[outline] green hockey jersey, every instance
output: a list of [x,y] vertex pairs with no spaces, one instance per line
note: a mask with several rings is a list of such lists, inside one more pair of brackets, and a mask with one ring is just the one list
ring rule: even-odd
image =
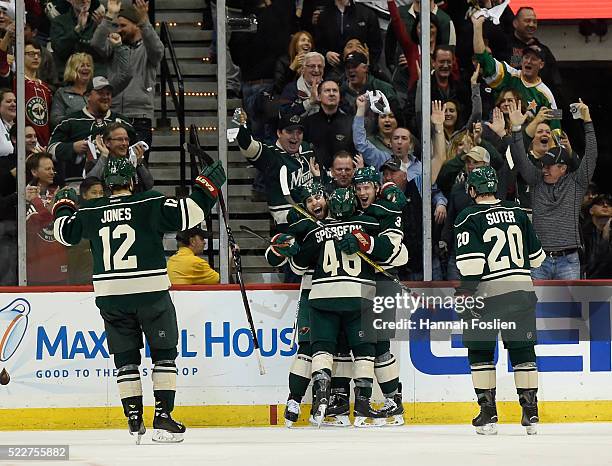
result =
[[[287,233],[293,236],[298,245],[302,246],[306,234],[314,228],[316,228],[316,223],[305,217],[296,210],[292,208],[288,213],[287,218],[289,226],[288,225]],[[265,253],[266,260],[272,267],[279,267],[287,263],[288,258],[284,256],[277,256],[269,246]],[[306,291],[311,289],[312,285],[312,276],[314,271],[312,268],[305,271],[300,271],[302,278],[300,286],[300,291]]]
[[380,259],[380,264],[386,269],[401,266],[408,262],[408,251],[406,247],[403,243],[404,234],[403,232],[404,228],[402,218],[402,211],[395,203],[382,199],[378,199],[367,208],[363,213],[373,218],[379,223],[380,231],[375,241],[385,243],[390,253],[388,257]]
[[477,285],[477,294],[484,297],[492,297],[519,291],[528,292],[534,291],[529,269],[539,267],[546,257],[526,212],[515,203],[496,200],[495,203],[482,203],[467,207],[458,216],[454,225],[457,267],[462,277],[462,287],[473,289]]
[[[497,91],[501,91],[510,88],[515,89],[520,94],[523,104],[528,112],[535,116],[542,107],[557,108],[557,104],[551,91],[541,80],[534,84],[528,83],[522,79],[522,71],[514,68],[504,62],[497,61],[490,53],[486,52],[482,54],[476,54],[475,56],[483,68],[483,75],[487,84]],[[551,129],[560,128],[560,120],[550,120]]]
[[[316,225],[305,235],[300,252],[290,260],[291,267],[297,273],[303,273],[314,266],[314,271],[309,299],[312,306],[318,309],[338,312],[360,310],[374,299],[376,288],[375,269],[356,254],[348,255],[338,248],[338,239],[356,229],[360,229],[374,237],[380,232],[379,224],[371,217],[363,215],[355,215],[349,219],[343,220],[325,219],[322,225]],[[373,250],[369,255],[375,262],[390,256],[392,248],[385,242],[375,242]]]
[[51,136],[47,150],[59,160],[73,161],[77,157],[72,146],[74,142],[86,139],[90,136],[94,140],[97,135],[102,135],[107,125],[111,123],[117,122],[123,125],[128,133],[131,145],[136,142],[136,133],[126,117],[114,112],[109,111],[101,118],[97,118],[90,113],[84,108],[83,110],[69,114],[56,126]]
[[279,227],[279,231],[286,231],[288,224],[287,215],[292,205],[290,201],[290,192],[293,188],[310,183],[313,177],[309,167],[309,158],[315,155],[308,144],[302,143],[299,153],[293,154],[286,153],[279,145],[269,145],[261,143],[252,139],[249,130],[241,126],[239,130],[238,141],[242,154],[258,169],[263,173],[265,179],[267,203],[272,216]]
[[202,192],[195,190],[190,197],[178,200],[166,197],[158,192],[150,191],[128,195],[119,195],[87,201],[75,212],[66,208],[60,208],[54,223],[54,235],[57,241],[67,246],[78,244],[82,237],[90,241],[93,258],[93,284],[98,306],[129,306],[137,303],[142,304],[150,297],[146,294],[168,290],[170,286],[166,268],[165,252],[162,241],[164,233],[188,229],[200,224],[214,203]]

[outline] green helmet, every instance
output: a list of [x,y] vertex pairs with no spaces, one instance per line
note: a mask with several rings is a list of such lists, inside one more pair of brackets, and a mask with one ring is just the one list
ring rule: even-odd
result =
[[482,166],[472,170],[467,179],[466,184],[466,188],[468,191],[470,186],[474,187],[477,194],[494,194],[497,192],[498,180],[495,170],[489,166]]
[[337,188],[331,195],[329,201],[329,209],[332,216],[337,219],[344,219],[349,217],[355,212],[355,195],[352,188]]
[[105,184],[109,187],[116,186],[123,186],[128,185],[130,181],[135,175],[136,171],[134,165],[130,162],[128,158],[122,157],[112,157],[108,159],[103,176]]
[[317,182],[312,182],[306,185],[302,185],[292,189],[290,194],[294,202],[304,204],[309,197],[319,194],[326,195],[325,189],[321,183]]
[[375,184],[380,184],[380,174],[373,166],[368,166],[363,168],[358,168],[355,172],[353,178],[353,184],[356,185],[362,183],[371,182]]

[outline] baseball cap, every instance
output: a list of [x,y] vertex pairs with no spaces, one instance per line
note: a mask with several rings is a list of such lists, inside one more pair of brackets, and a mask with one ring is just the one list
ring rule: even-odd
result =
[[522,54],[524,55],[529,53],[534,54],[542,60],[545,60],[544,52],[540,46],[533,44],[535,45],[530,45],[524,48],[523,47]]
[[539,161],[543,166],[559,164],[565,164],[569,166],[572,165],[572,158],[568,151],[561,146],[555,146],[545,153],[539,160]]
[[303,124],[303,120],[300,115],[281,114],[279,118],[278,129],[282,131],[283,130],[288,130],[295,129],[299,128],[303,130],[304,128]]
[[474,146],[471,150],[461,156],[461,160],[465,161],[466,158],[469,157],[476,161],[480,162],[484,162],[488,164],[490,163],[490,155],[488,151],[484,147],[478,146]]
[[108,87],[111,91],[112,93],[113,88],[109,81],[108,81],[106,77],[102,76],[97,76],[92,79],[88,85],[88,91],[94,90],[98,91]]
[[357,66],[361,64],[368,64],[368,61],[367,56],[360,52],[350,52],[344,59],[344,61],[345,67],[350,66]]
[[389,158],[380,168],[381,172],[387,169],[394,171],[401,171],[401,163],[398,159],[394,158]]
[[606,203],[610,206],[612,206],[612,196],[609,194],[600,194],[596,196],[595,196],[591,202],[591,205],[598,205]]
[[176,240],[181,243],[188,245],[191,238],[195,236],[199,236],[205,240],[208,236],[206,231],[199,227],[194,227],[187,230],[177,232],[176,236]]

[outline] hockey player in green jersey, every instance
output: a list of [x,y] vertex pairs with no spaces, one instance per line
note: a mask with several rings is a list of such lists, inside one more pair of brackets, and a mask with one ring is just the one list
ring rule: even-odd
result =
[[[408,259],[408,252],[403,242],[403,231],[401,211],[407,199],[393,182],[380,186],[380,174],[373,166],[356,169],[352,182],[356,193],[359,210],[366,215],[376,219],[380,226],[380,231],[376,240],[388,244],[390,255],[379,263],[387,269],[405,264]],[[390,336],[388,332],[378,332],[376,346],[375,375],[385,397],[385,405],[382,411],[388,415],[387,425],[403,425],[403,406],[401,400],[401,388],[399,384],[399,369],[396,359],[390,351]],[[334,357],[334,373],[332,379],[331,398],[327,416],[335,416],[335,425],[346,425],[341,421],[349,415],[349,391],[353,361],[345,345],[340,344],[338,348],[339,352]],[[401,293],[401,289],[380,274],[376,274],[376,296],[390,296]],[[381,318],[393,320],[395,316],[380,316]],[[327,418],[324,424],[328,425]]]
[[[406,264],[408,260],[408,252],[403,242],[403,235],[402,210],[406,203],[406,198],[402,191],[392,182],[388,182],[380,186],[380,173],[373,167],[364,167],[356,170],[353,181],[359,206],[364,214],[375,218],[380,226],[380,232],[377,237],[377,241],[386,241],[389,246],[390,256],[381,260],[380,264],[388,270]],[[387,416],[387,425],[404,425],[401,386],[399,382],[399,365],[390,350],[390,338],[394,336],[387,332],[379,331],[377,337],[375,360],[375,375],[385,399],[385,405],[381,411]],[[393,296],[403,293],[401,289],[386,277],[381,274],[376,274],[376,296]],[[390,316],[382,316],[383,319],[394,319],[395,315]]]
[[[497,177],[492,167],[485,166],[472,170],[466,182],[468,193],[477,203],[463,210],[456,219],[454,227],[456,238],[457,266],[461,276],[461,284],[457,291],[457,296],[472,296],[474,305],[464,319],[463,341],[468,350],[472,379],[480,408],[480,414],[472,421],[477,433],[488,435],[497,433],[497,414],[495,401],[496,381],[494,355],[499,329],[513,367],[515,383],[522,411],[521,425],[525,426],[528,434],[534,434],[539,420],[537,402],[538,378],[535,353],[536,335],[535,305],[537,300],[530,274],[530,269],[537,267],[544,261],[545,255],[527,214],[517,204],[496,199]],[[483,304],[478,308],[476,298],[481,298]]]
[[276,223],[277,231],[285,232],[288,226],[287,215],[292,206],[286,200],[293,188],[310,183],[313,177],[309,165],[309,158],[314,156],[309,144],[303,142],[303,119],[298,115],[283,115],[279,120],[277,133],[278,139],[275,145],[268,145],[253,139],[249,130],[246,125],[247,115],[243,110],[237,116],[241,125],[237,137],[237,141],[241,152],[251,164],[263,173],[265,179],[267,203],[271,214]]
[[299,250],[290,260],[295,271],[303,273],[314,265],[314,271],[309,301],[311,306],[310,319],[312,358],[312,377],[314,388],[313,417],[318,426],[323,421],[330,398],[333,361],[340,331],[344,331],[349,346],[355,358],[355,426],[362,427],[380,423],[381,415],[370,407],[370,400],[374,375],[375,335],[373,326],[362,319],[362,313],[371,312],[375,291],[375,273],[373,268],[359,257],[358,250],[377,261],[389,256],[389,245],[375,239],[380,226],[373,218],[355,213],[355,198],[352,189],[340,188],[333,192],[329,201],[329,208],[332,218],[318,224],[316,228],[307,233]]
[[175,310],[168,291],[170,284],[166,270],[166,262],[162,240],[165,232],[189,229],[200,224],[217,200],[218,191],[227,178],[219,161],[204,169],[195,181],[193,192],[188,198],[178,200],[166,197],[154,191],[133,194],[133,178],[136,168],[125,158],[113,158],[108,161],[104,175],[104,182],[113,194],[109,197],[86,201],[76,210],[76,193],[69,188],[56,193],[54,232],[55,239],[66,246],[78,244],[82,238],[90,240],[93,259],[93,284],[96,302],[104,321],[108,346],[118,372],[117,380],[120,396],[130,433],[137,436],[137,444],[144,433],[142,388],[139,367],[141,361],[142,335],[146,338],[154,365],[152,373],[155,406],[153,441],[169,443],[182,441],[185,427],[171,418],[174,406],[177,370],[175,362],[177,355],[178,331]]
[[[311,369],[312,355],[310,337],[310,306],[308,300],[312,283],[313,270],[309,269],[303,273],[301,283],[297,314],[297,322],[294,330],[297,334],[298,350],[289,372],[289,395],[284,414],[286,427],[290,427],[298,420],[300,413],[300,404],[305,394],[311,379]],[[291,209],[288,214],[288,233],[279,233],[272,238],[270,247],[266,250],[266,259],[272,266],[279,267],[285,264],[288,258],[299,248],[308,232],[317,227],[316,223],[300,214],[297,210]],[[327,196],[322,185],[317,182],[295,188],[292,192],[292,197],[317,220],[324,220],[328,216]]]

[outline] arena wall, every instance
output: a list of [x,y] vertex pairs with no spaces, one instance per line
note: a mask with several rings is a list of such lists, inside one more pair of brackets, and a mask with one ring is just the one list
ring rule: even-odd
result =
[[[121,412],[112,361],[107,350],[103,324],[89,287],[55,288],[0,288],[0,371],[5,368],[10,378],[9,384],[0,385],[0,429],[58,429],[124,427],[125,421]],[[287,394],[287,374],[295,350],[290,347],[298,293],[294,286],[280,285],[249,286],[249,299],[263,350],[266,375],[260,376],[239,290],[236,286],[186,287],[171,291],[179,321],[179,372],[176,417],[189,426],[229,426],[282,425],[282,412]],[[612,281],[565,283],[538,287],[538,365],[540,369],[541,418],[543,422],[612,421],[612,396],[611,311]],[[400,360],[407,423],[466,423],[476,410],[466,354],[458,335],[447,333],[443,341],[434,341],[429,331],[411,333],[411,341],[394,341],[391,348]],[[499,351],[498,376],[498,396],[501,422],[517,422],[520,414],[511,371],[504,351]],[[145,359],[142,369],[145,404],[152,405],[150,360]],[[435,286],[417,290],[449,297],[454,289]]]

